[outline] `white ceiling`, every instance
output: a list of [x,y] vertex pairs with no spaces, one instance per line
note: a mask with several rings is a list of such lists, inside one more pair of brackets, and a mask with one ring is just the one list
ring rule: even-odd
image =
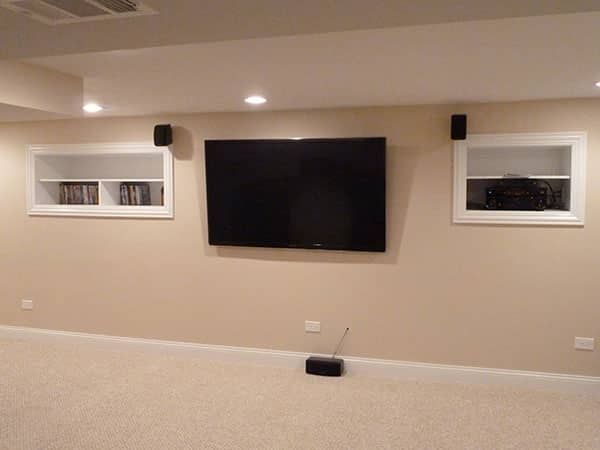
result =
[[[499,101],[600,96],[594,83],[600,80],[600,1],[488,0],[359,1],[355,0],[290,2],[279,0],[231,0],[209,5],[204,2],[146,0],[148,4],[161,12],[158,16],[52,27],[15,15],[7,22],[8,11],[0,11],[1,57],[17,59],[84,78],[84,98],[107,106],[102,115],[131,115],[188,112],[234,111],[258,108],[243,104],[243,97],[257,93],[265,95],[270,101],[258,109],[295,109],[346,106]],[[140,35],[148,20],[162,20],[165,25]],[[22,36],[19,46],[6,37]],[[137,29],[130,21],[139,20]],[[112,31],[103,35],[99,29]]]
[[188,0],[141,0],[147,5],[157,11],[159,15],[55,26],[48,26],[7,10],[0,8],[0,59],[58,55],[195,43],[332,32],[365,29],[391,28],[405,26],[506,18],[600,11],[600,1],[596,0],[303,0],[228,0],[210,1]]

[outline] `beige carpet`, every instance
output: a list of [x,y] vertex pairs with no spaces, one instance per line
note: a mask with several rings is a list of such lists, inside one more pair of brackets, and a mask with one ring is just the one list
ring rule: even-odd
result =
[[600,401],[578,396],[515,390],[505,388],[411,382],[357,377],[327,378],[311,376],[287,369],[223,363],[187,356],[101,349],[91,344],[42,343],[2,338],[0,342],[0,449],[309,449],[521,449],[600,449]]

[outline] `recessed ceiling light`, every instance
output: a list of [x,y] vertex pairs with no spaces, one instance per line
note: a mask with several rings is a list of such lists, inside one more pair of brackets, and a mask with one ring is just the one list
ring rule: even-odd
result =
[[263,104],[267,102],[266,98],[265,98],[261,96],[252,96],[245,98],[245,102],[251,104],[256,105]]
[[83,106],[83,110],[90,113],[95,113],[103,110],[104,108],[101,106],[95,103],[88,103]]
[[595,86],[600,87],[600,81],[599,81],[595,83]]

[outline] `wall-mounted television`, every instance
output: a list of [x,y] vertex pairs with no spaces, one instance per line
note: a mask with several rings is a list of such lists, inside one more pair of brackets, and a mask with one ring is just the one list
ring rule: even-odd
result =
[[209,244],[216,245],[300,248],[384,252],[386,245],[386,137],[381,137],[359,138],[224,140],[205,140],[205,157]]

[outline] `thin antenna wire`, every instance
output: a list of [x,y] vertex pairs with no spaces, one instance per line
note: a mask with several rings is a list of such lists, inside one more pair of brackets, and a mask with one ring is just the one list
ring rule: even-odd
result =
[[347,327],[334,352],[332,356],[332,360],[334,358],[337,353],[340,349],[341,345],[349,330],[349,327]]

